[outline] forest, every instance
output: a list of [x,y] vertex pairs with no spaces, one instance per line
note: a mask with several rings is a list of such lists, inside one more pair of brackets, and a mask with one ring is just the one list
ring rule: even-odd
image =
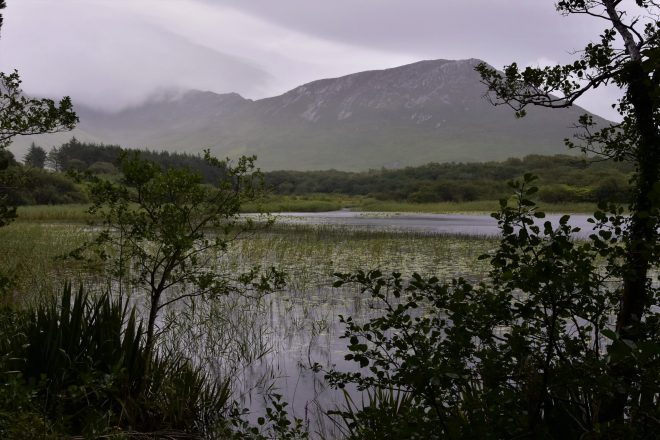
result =
[[[418,167],[372,170],[361,172],[345,172],[336,170],[318,171],[271,171],[262,173],[266,188],[274,195],[333,195],[364,196],[385,201],[402,201],[412,203],[457,202],[484,200],[497,200],[509,194],[508,182],[530,172],[538,176],[541,187],[539,201],[556,204],[578,202],[598,203],[608,201],[625,203],[629,198],[630,182],[634,169],[630,163],[584,156],[557,155],[553,156],[530,155],[522,158],[512,158],[504,162],[432,163]],[[70,141],[48,151],[33,145],[24,159],[24,167],[13,159],[12,169],[25,175],[25,185],[10,190],[10,197],[18,205],[80,203],[86,201],[86,195],[69,177],[73,172],[88,173],[109,178],[117,175],[121,155],[139,152],[142,157],[167,168],[188,168],[200,173],[207,182],[215,182],[222,172],[209,166],[201,155],[126,149],[113,145],[102,145],[80,142],[73,137]],[[34,163],[33,156],[44,157],[42,161]]]

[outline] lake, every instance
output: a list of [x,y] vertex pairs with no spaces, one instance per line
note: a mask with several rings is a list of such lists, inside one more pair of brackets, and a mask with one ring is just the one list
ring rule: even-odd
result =
[[[478,256],[494,250],[498,243],[497,220],[485,215],[363,213],[347,211],[317,213],[275,213],[276,224],[272,229],[235,241],[218,263],[218,270],[230,273],[256,265],[264,267],[273,265],[289,273],[286,291],[273,293],[254,302],[240,297],[224,298],[214,304],[214,324],[206,327],[202,337],[199,330],[178,341],[179,346],[193,347],[200,338],[222,347],[210,351],[205,347],[202,351],[216,353],[217,357],[207,356],[217,374],[235,376],[237,396],[253,413],[253,421],[265,411],[267,392],[277,392],[283,395],[294,415],[306,421],[312,431],[321,432],[327,439],[339,436],[341,429],[324,416],[325,411],[345,406],[344,394],[328,388],[321,373],[311,371],[310,366],[315,363],[345,371],[357,369],[355,363],[345,361],[346,341],[340,338],[344,330],[338,319],[339,315],[349,315],[360,321],[379,315],[378,304],[352,287],[332,288],[333,272],[376,269],[401,272],[406,276],[415,272],[448,280],[460,276],[477,281],[488,272],[487,262],[478,260]],[[582,228],[581,236],[587,236],[591,228],[585,214],[571,217],[571,224]],[[557,225],[561,215],[551,215],[546,219]],[[354,402],[360,402],[360,395],[352,391]],[[231,366],[226,363],[226,358],[232,358]]]
[[[197,360],[219,377],[231,377],[235,383],[236,398],[253,412],[252,421],[264,413],[266,394],[279,391],[289,403],[292,414],[306,421],[313,432],[321,432],[327,438],[339,437],[340,430],[323,412],[345,406],[344,394],[328,388],[321,373],[313,373],[309,367],[314,363],[344,371],[354,370],[356,364],[344,360],[346,341],[340,338],[344,330],[337,317],[341,314],[364,320],[380,315],[378,304],[352,287],[332,288],[333,273],[379,268],[385,273],[396,270],[406,276],[415,272],[447,280],[459,276],[477,281],[489,271],[487,261],[479,261],[477,257],[498,248],[497,222],[486,215],[449,215],[337,212],[326,213],[291,213],[275,214],[276,222],[272,228],[243,236],[231,242],[226,253],[216,256],[213,271],[234,275],[257,265],[264,268],[275,266],[288,273],[286,290],[257,298],[238,295],[228,295],[208,302],[171,307],[161,323],[169,326],[171,337],[164,344]],[[65,251],[64,247],[84,238],[84,227],[58,224],[54,226],[14,224],[5,229],[8,240],[16,240],[12,248],[38,241],[45,261]],[[85,274],[75,276],[62,268],[63,272],[53,276],[52,284],[57,284],[56,279],[81,279]],[[584,215],[572,217],[572,224],[591,230]],[[39,269],[39,263],[35,262],[22,269]],[[359,404],[360,394],[352,393],[354,400]],[[556,225],[560,216],[549,216]],[[30,277],[36,284],[41,278]],[[25,253],[30,254],[35,251],[30,247]],[[23,239],[28,234],[33,241]],[[14,230],[25,230],[23,235]]]
[[[365,213],[346,210],[314,213],[306,213],[294,212],[273,214],[277,221],[287,224],[328,225],[339,227],[361,228],[371,230],[397,232],[418,232],[425,233],[495,237],[499,235],[497,220],[487,215],[453,214],[427,214],[372,212]],[[582,229],[577,235],[584,238],[591,233],[593,226],[586,220],[592,216],[584,214],[571,214],[570,225]],[[562,215],[558,214],[548,214],[545,219],[539,219],[539,224],[545,221],[550,221],[556,228]]]

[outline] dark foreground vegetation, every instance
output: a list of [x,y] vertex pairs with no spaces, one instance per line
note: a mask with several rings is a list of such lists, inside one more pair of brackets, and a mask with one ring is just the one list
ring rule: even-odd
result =
[[189,360],[174,353],[151,354],[142,337],[143,326],[139,317],[124,298],[111,299],[108,295],[90,296],[81,289],[75,293],[68,284],[58,296],[26,309],[4,309],[1,316],[0,363],[3,385],[0,389],[0,437],[7,439],[35,439],[58,438],[67,434],[78,434],[90,439],[116,432],[137,432],[164,437],[184,433],[205,435],[222,431],[230,409],[230,392],[227,381],[211,378],[200,366],[193,366]]

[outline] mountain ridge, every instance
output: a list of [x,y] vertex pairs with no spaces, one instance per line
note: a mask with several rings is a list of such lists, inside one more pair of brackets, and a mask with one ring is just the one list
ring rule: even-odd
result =
[[[461,162],[497,160],[537,153],[548,154],[567,153],[562,140],[572,135],[572,126],[586,110],[576,107],[558,110],[531,108],[524,119],[516,119],[509,108],[491,106],[484,98],[487,90],[473,66],[482,61],[476,59],[454,60],[422,60],[390,69],[364,71],[335,78],[320,79],[296,87],[280,95],[256,100],[247,99],[236,93],[217,94],[213,92],[192,90],[113,113],[79,107],[80,125],[76,134],[83,141],[89,135],[95,141],[130,147],[195,152],[208,148],[216,155],[234,157],[243,154],[256,154],[262,169],[287,169],[310,170],[331,168],[349,170],[416,165],[428,162]],[[35,142],[48,145],[36,137]],[[597,122],[607,122],[596,116]]]

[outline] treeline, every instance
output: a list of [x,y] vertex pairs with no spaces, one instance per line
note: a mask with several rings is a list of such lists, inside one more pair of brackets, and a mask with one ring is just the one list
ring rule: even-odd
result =
[[398,169],[383,169],[364,172],[344,172],[335,170],[321,171],[277,171],[265,173],[266,182],[276,194],[297,195],[313,193],[327,193],[368,196],[382,200],[406,201],[420,203],[451,201],[494,200],[507,196],[510,192],[507,182],[530,172],[540,177],[539,199],[551,203],[574,202],[626,201],[629,194],[629,180],[634,168],[628,163],[608,161],[597,161],[566,155],[545,156],[531,155],[520,159],[512,158],[502,162],[448,163],[431,163],[421,166]]
[[179,168],[183,167],[193,169],[202,174],[206,183],[218,182],[223,173],[222,169],[210,165],[199,155],[142,150],[124,149],[117,145],[108,145],[80,142],[74,137],[70,141],[46,151],[43,147],[32,144],[20,163],[8,150],[0,151],[0,165],[4,164],[4,171],[0,177],[0,197],[6,198],[10,204],[15,206],[28,205],[83,203],[88,202],[88,197],[82,185],[76,183],[70,175],[71,172],[86,172],[112,179],[119,175],[119,161],[123,154],[139,153],[140,157],[155,163],[164,168]]
[[108,145],[81,142],[74,138],[58,147],[53,147],[46,155],[45,165],[53,170],[62,172],[71,171],[89,171],[95,174],[118,174],[118,165],[122,154],[129,154],[139,153],[141,158],[159,165],[164,168],[189,168],[198,171],[208,183],[217,182],[222,176],[222,171],[215,167],[208,164],[201,155],[173,152],[130,149],[125,149],[117,145]]
[[0,175],[0,196],[12,206],[43,204],[58,204],[81,203],[87,202],[87,196],[80,186],[75,183],[71,178],[62,173],[48,171],[42,168],[29,165],[20,164],[8,150],[0,150],[0,167],[3,171]]
[[[452,201],[495,200],[506,196],[511,192],[506,183],[529,172],[539,176],[539,199],[544,202],[555,203],[612,201],[627,202],[633,166],[626,162],[596,161],[575,156],[561,155],[550,156],[530,155],[521,159],[512,158],[502,162],[448,163],[431,163],[421,166],[398,169],[381,169],[362,172],[347,172],[334,170],[318,171],[273,171],[264,173],[265,184],[275,195],[337,194],[371,197],[380,200],[403,201],[415,203],[427,203]],[[222,176],[223,170],[208,164],[201,155],[126,149],[116,145],[105,145],[81,142],[74,138],[48,152],[33,144],[20,165],[11,157],[3,159],[12,161],[15,185],[4,185],[11,201],[17,205],[36,204],[79,203],[86,201],[86,194],[65,174],[71,171],[87,172],[112,178],[119,174],[119,161],[122,154],[139,153],[142,158],[156,163],[165,168],[189,168],[201,173],[207,183],[217,182]]]

